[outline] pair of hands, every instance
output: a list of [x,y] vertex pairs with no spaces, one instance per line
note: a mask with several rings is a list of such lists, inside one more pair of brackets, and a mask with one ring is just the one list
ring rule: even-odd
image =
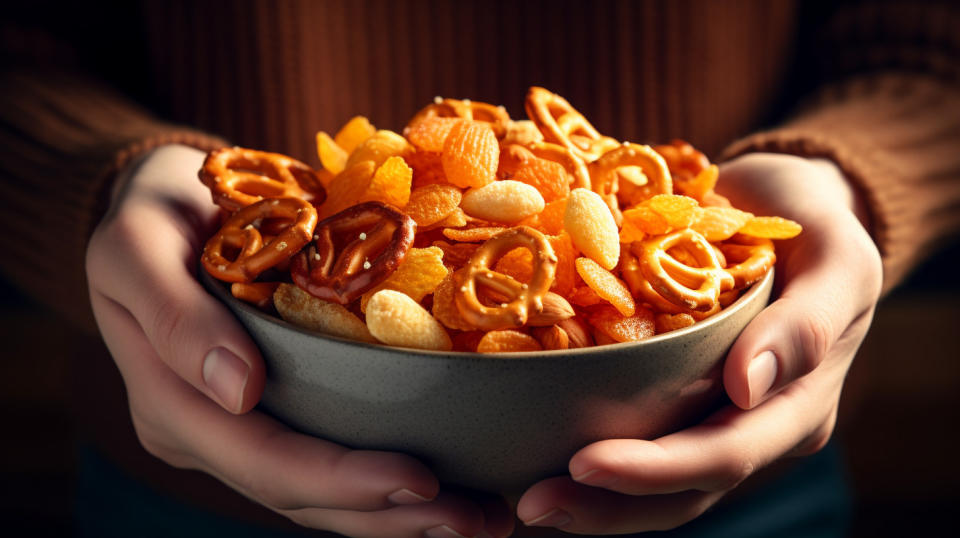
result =
[[[90,242],[86,260],[92,305],[103,336],[125,381],[134,427],[146,450],[173,466],[206,471],[249,498],[303,525],[352,536],[401,537],[509,536],[514,530],[514,515],[502,499],[469,497],[442,490],[429,469],[409,455],[352,449],[294,432],[254,409],[264,386],[264,367],[258,349],[232,315],[202,288],[195,276],[199,251],[213,229],[215,210],[207,191],[195,177],[205,154],[182,146],[166,146],[151,153],[123,176],[111,208]],[[788,217],[805,225],[800,237],[778,244],[778,298],[743,331],[725,361],[724,382],[733,405],[718,411],[704,423],[655,440],[606,440],[585,447],[569,461],[570,476],[547,479],[529,487],[515,511],[524,524],[556,527],[570,533],[624,533],[676,527],[698,516],[755,471],[782,457],[812,453],[824,445],[832,433],[845,374],[868,328],[881,287],[880,255],[854,213],[854,195],[833,164],[784,155],[752,154],[721,167],[720,191],[745,210]]]

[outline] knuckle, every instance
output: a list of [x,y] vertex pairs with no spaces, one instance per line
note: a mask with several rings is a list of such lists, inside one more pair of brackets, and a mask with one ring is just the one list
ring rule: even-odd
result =
[[732,490],[753,474],[756,470],[756,466],[750,459],[743,457],[744,458],[733,459],[726,463],[720,470],[715,487],[715,491],[725,491]]
[[179,468],[185,468],[189,467],[189,462],[177,451],[171,448],[169,444],[163,437],[156,427],[152,425],[151,421],[143,416],[135,410],[131,410],[131,415],[132,421],[137,439],[146,452],[172,466]]
[[819,311],[812,311],[803,316],[798,324],[796,337],[799,344],[799,355],[796,360],[799,369],[798,376],[811,372],[819,366],[834,341],[834,330],[827,316]]

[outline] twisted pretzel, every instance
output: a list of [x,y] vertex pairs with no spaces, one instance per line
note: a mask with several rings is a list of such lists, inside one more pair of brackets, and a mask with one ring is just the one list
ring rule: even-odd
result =
[[649,146],[625,143],[619,147],[609,151],[588,166],[592,182],[592,190],[609,202],[616,204],[617,181],[616,170],[622,167],[631,166],[636,166],[640,168],[647,179],[647,184],[637,187],[636,204],[657,194],[672,194],[673,190],[671,174],[663,158]]
[[[250,282],[263,272],[288,260],[310,241],[317,222],[317,210],[308,202],[299,198],[275,198],[263,200],[242,208],[227,219],[219,231],[205,245],[201,259],[204,266],[211,275],[223,281],[244,283]],[[276,236],[270,237],[264,246],[264,238],[259,227],[265,219],[281,219],[287,223]],[[231,253],[237,253],[232,261],[227,258]]]
[[525,108],[529,117],[543,133],[545,141],[559,144],[569,149],[576,155],[587,162],[591,162],[607,151],[618,145],[617,140],[601,135],[584,116],[575,109],[562,97],[543,88],[534,86],[530,88],[525,100]]
[[[544,309],[543,299],[552,284],[558,260],[549,242],[541,232],[526,226],[519,226],[502,232],[488,240],[477,249],[466,266],[455,274],[454,302],[463,319],[477,328],[488,331],[522,326],[531,314],[538,314]],[[508,252],[519,247],[529,249],[533,256],[533,274],[529,282],[521,283],[509,276],[489,269],[497,260]],[[481,303],[478,297],[478,285],[482,285],[497,296],[505,299],[499,306],[488,307]]]
[[695,177],[711,164],[705,155],[683,140],[675,139],[668,145],[657,145],[653,149],[663,157],[674,179],[681,180],[689,180]]
[[451,117],[486,122],[490,124],[498,140],[505,137],[510,121],[509,114],[503,106],[496,106],[486,103],[467,100],[461,100],[445,98],[436,98],[434,102],[421,109],[408,123],[408,128],[424,119],[431,117]]
[[229,211],[234,211],[259,201],[264,198],[289,197],[309,199],[315,206],[320,204],[326,199],[326,193],[318,173],[305,164],[282,154],[265,152],[237,147],[214,150],[208,154],[199,173],[199,178],[211,191],[214,203]]
[[346,305],[387,278],[402,262],[413,242],[416,226],[414,220],[391,206],[378,202],[366,202],[346,209],[318,223],[315,234],[315,242],[294,258],[291,268],[291,275],[294,283],[311,294],[321,299]]
[[570,189],[581,188],[590,188],[590,177],[584,161],[569,149],[561,145],[545,142],[535,142],[526,146],[535,156],[555,162],[559,163],[567,172],[572,179],[570,185]]
[[737,234],[720,245],[719,248],[726,258],[727,262],[735,264],[724,269],[734,278],[734,289],[741,289],[752,284],[761,279],[776,261],[776,257],[772,240],[752,237]]
[[[641,272],[650,287],[640,286],[640,294],[653,304],[658,301],[657,296],[677,306],[703,312],[716,308],[720,292],[734,288],[734,278],[723,269],[712,247],[702,235],[689,229],[685,229],[666,235],[653,237],[633,244],[632,251],[637,256]],[[672,248],[681,247],[697,261],[698,267],[690,266],[679,261],[668,252]]]

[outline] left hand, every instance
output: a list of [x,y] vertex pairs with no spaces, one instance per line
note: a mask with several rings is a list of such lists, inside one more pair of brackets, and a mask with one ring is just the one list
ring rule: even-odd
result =
[[867,331],[881,290],[882,274],[879,253],[857,216],[855,195],[835,165],[828,161],[775,154],[749,154],[723,165],[718,187],[736,206],[759,215],[778,215],[800,222],[805,230],[795,239],[777,242],[777,298],[746,327],[725,359],[724,386],[732,403],[698,425],[654,440],[619,439],[596,442],[578,451],[569,462],[569,476],[548,479],[531,486],[518,502],[517,515],[528,525],[555,527],[574,534],[618,534],[675,528],[697,517],[753,473],[780,458],[813,454],[824,446],[832,434],[845,375]]

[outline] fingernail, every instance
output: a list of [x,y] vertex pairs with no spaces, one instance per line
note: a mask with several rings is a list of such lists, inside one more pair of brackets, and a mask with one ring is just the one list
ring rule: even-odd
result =
[[249,367],[243,360],[225,348],[217,347],[208,352],[204,360],[202,370],[203,379],[206,384],[220,401],[221,405],[232,412],[237,412],[241,409],[243,392],[248,379]]
[[762,401],[764,397],[774,385],[778,374],[778,364],[776,355],[771,351],[764,351],[758,355],[750,362],[747,373],[748,379],[749,403],[751,409]]
[[562,510],[557,508],[529,521],[525,521],[524,524],[528,526],[555,527],[560,527],[569,523],[572,521],[571,515]]
[[598,487],[609,487],[617,481],[618,477],[612,473],[599,469],[594,469],[573,478],[574,480],[583,484]]
[[457,532],[448,526],[446,524],[426,530],[424,533],[425,537],[430,538],[469,538]]
[[387,498],[391,503],[399,505],[404,505],[417,504],[429,501],[431,499],[420,495],[408,489],[404,488],[391,493]]

